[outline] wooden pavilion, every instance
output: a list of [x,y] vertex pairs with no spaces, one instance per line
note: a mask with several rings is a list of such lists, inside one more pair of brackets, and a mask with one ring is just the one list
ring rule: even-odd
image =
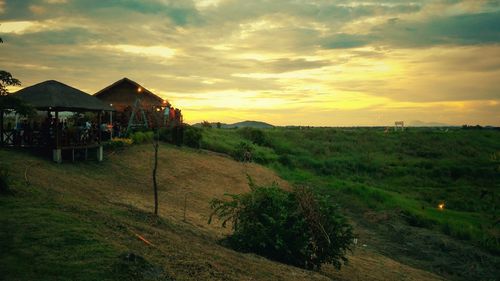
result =
[[114,121],[119,122],[126,131],[137,127],[152,128],[154,119],[152,116],[154,110],[159,110],[163,113],[166,107],[169,105],[167,101],[156,95],[136,82],[127,78],[123,78],[110,85],[94,94],[95,97],[114,108],[115,112]]
[[[75,150],[84,150],[86,159],[89,149],[96,149],[98,162],[103,160],[103,146],[101,140],[101,118],[103,113],[107,111],[113,111],[112,107],[93,96],[75,88],[54,80],[50,80],[27,87],[16,92],[13,95],[29,104],[39,111],[45,111],[47,114],[45,120],[39,124],[36,122],[30,122],[16,128],[5,128],[3,120],[4,111],[1,109],[0,124],[0,146],[19,146],[28,147],[45,148],[52,150],[53,160],[59,163],[62,162],[62,150],[70,150],[73,161],[75,156]],[[97,114],[97,119],[92,125],[90,121],[83,122],[72,127],[67,126],[67,124],[60,122],[60,112],[71,112],[84,113],[91,112]]]

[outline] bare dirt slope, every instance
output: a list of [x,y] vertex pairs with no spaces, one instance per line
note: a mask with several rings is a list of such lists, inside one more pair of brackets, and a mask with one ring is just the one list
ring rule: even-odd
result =
[[[218,240],[230,231],[215,224],[208,225],[207,221],[210,213],[209,202],[213,197],[221,197],[226,193],[240,193],[249,190],[246,175],[250,175],[258,184],[270,184],[274,182],[285,188],[289,188],[288,184],[266,168],[255,164],[243,164],[213,153],[164,146],[160,148],[158,179],[160,191],[160,221],[147,214],[153,210],[153,198],[151,178],[153,151],[152,146],[143,145],[129,147],[123,151],[106,155],[105,163],[64,163],[60,166],[24,153],[10,164],[17,167],[15,177],[20,180],[29,180],[30,184],[47,190],[60,200],[78,205],[87,212],[79,210],[81,219],[95,222],[104,239],[121,251],[135,253],[160,267],[176,280],[442,280],[439,276],[399,263],[366,247],[362,247],[363,241],[361,236],[358,247],[350,257],[350,263],[339,271],[326,265],[321,272],[312,272],[274,262],[252,254],[239,253],[219,245]],[[147,240],[151,245],[139,240],[138,235]],[[184,222],[184,207],[186,201],[186,219]]]

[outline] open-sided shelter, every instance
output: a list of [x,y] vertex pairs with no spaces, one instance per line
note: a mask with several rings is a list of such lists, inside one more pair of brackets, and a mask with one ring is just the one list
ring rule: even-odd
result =
[[121,123],[122,126],[127,126],[127,130],[133,127],[143,127],[150,128],[152,125],[152,112],[157,109],[161,109],[163,111],[168,102],[160,97],[156,95],[136,82],[127,78],[123,78],[108,86],[93,95],[105,103],[111,105],[116,111],[115,115],[113,119]]
[[[88,148],[97,148],[97,157],[99,161],[103,159],[103,148],[101,142],[101,130],[98,128],[101,123],[101,116],[104,111],[113,111],[112,107],[93,96],[75,88],[54,80],[49,80],[22,89],[14,93],[13,96],[19,98],[40,111],[47,111],[46,123],[40,126],[38,134],[40,139],[36,141],[32,138],[28,144],[41,147],[43,146],[52,149],[54,162],[62,162],[62,149],[71,149],[74,157],[74,149],[84,148],[86,153]],[[83,139],[82,135],[74,142],[62,140],[68,136],[63,134],[63,128],[60,122],[59,113],[63,111],[78,112],[92,112],[97,113],[98,119],[98,124],[95,137]],[[4,126],[2,121],[0,127],[1,133],[0,144],[4,145],[6,141]],[[54,117],[51,116],[53,111]]]

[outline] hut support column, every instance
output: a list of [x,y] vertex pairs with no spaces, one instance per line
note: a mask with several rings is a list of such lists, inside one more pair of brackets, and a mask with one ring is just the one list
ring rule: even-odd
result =
[[55,145],[53,151],[53,161],[60,163],[62,162],[62,151],[60,147],[59,140],[59,133],[60,135],[59,128],[59,115],[57,109],[55,112],[55,120],[54,124],[55,128],[54,127],[55,137]]
[[101,126],[102,124],[102,114],[100,110],[98,113],[98,140],[97,155],[97,159],[99,162],[103,161],[103,147],[101,142],[102,138]]
[[0,146],[3,146],[4,144],[4,121],[3,119],[4,115],[4,111],[2,110],[0,110]]
[[114,129],[113,122],[113,111],[110,111],[110,127],[111,125],[110,134],[110,140],[114,139],[113,138],[113,127]]

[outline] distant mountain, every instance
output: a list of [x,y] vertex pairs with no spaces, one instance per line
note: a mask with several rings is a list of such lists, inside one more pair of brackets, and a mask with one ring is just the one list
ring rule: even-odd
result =
[[232,124],[226,124],[227,128],[231,128],[238,127],[238,128],[243,127],[262,128],[273,128],[274,126],[270,124],[264,122],[258,121],[241,121],[243,122],[239,122]]
[[410,121],[407,126],[416,127],[451,127],[451,125],[443,123],[431,122],[426,122],[418,120],[412,120],[414,121]]
[[[252,121],[246,120],[248,121],[244,121],[231,124],[221,123],[221,128],[240,128],[244,127],[259,128],[263,129],[266,128],[274,128],[274,126],[270,124],[264,122],[258,121]],[[202,127],[201,123],[195,123],[197,124],[193,124],[193,126],[198,127]],[[212,127],[217,127],[217,122],[211,122]]]

